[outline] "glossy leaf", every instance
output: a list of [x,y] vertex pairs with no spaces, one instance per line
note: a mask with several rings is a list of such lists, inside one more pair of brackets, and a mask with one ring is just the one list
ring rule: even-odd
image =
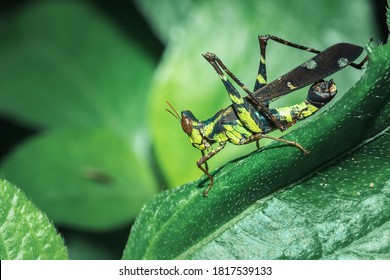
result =
[[2,170],[2,175],[18,184],[23,186],[26,193],[55,223],[87,229],[105,229],[119,226],[132,220],[146,201],[157,191],[152,177],[146,171],[146,164],[138,159],[127,142],[119,135],[107,129],[68,129],[53,131],[35,139],[31,140],[13,154],[4,164]]
[[7,181],[0,180],[0,259],[4,260],[15,259],[23,260],[42,259],[68,259],[67,250],[61,237],[56,231],[54,226],[49,220],[46,215],[41,212],[32,202],[27,199],[23,192]]
[[136,3],[139,8],[144,14],[146,18],[150,21],[152,27],[155,31],[157,36],[164,42],[168,42],[171,40],[179,39],[183,32],[182,24],[186,22],[187,18],[196,10],[196,1],[192,0],[183,0],[175,2],[159,1],[158,2],[151,0],[137,0]]
[[216,234],[206,242],[201,243],[182,254],[179,258],[204,259],[317,259],[390,259],[390,237],[389,233],[390,217],[390,163],[390,139],[388,130],[384,133],[377,135],[362,147],[350,154],[334,165],[319,171],[311,178],[282,193],[264,198],[253,205],[246,211],[239,216],[243,218],[224,231]]
[[[293,259],[342,258],[350,256],[348,249],[359,245],[369,235],[376,236],[386,229],[389,218],[389,155],[388,119],[390,91],[388,87],[390,72],[390,45],[373,49],[368,47],[370,64],[364,77],[336,103],[297,129],[288,134],[286,138],[300,143],[311,152],[306,157],[296,148],[273,143],[262,150],[227,164],[215,172],[215,183],[207,199],[202,196],[202,188],[208,184],[205,178],[160,195],[151,201],[138,218],[130,236],[123,258],[127,259],[220,258],[272,258]],[[372,247],[360,258],[386,258],[386,254]],[[388,240],[380,243],[381,248],[388,248]],[[296,186],[297,181],[302,181],[309,176],[314,177]],[[354,154],[349,154],[352,149],[357,149]]]
[[132,221],[145,201],[158,191],[148,159],[150,141],[146,126],[146,101],[154,66],[147,54],[116,28],[98,11],[85,1],[39,1],[25,5],[11,17],[2,19],[0,51],[0,114],[9,116],[13,121],[31,126],[45,127],[46,131],[18,147],[4,159],[1,169],[3,176],[21,186],[29,197],[55,222],[85,229],[106,230]]
[[[46,2],[27,6],[16,16],[4,22],[0,47],[0,79],[3,81],[0,86],[1,110],[25,122],[41,126],[54,127],[65,125],[95,125],[107,124],[128,132],[128,126],[143,124],[138,114],[143,108],[144,100],[153,70],[151,60],[132,42],[126,39],[105,20],[103,16],[83,2],[70,1],[68,2]],[[72,14],[72,20],[68,19]]]

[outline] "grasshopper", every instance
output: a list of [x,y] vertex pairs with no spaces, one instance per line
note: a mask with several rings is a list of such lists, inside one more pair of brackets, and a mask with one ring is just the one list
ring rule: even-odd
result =
[[[249,90],[224,64],[215,54],[206,52],[203,56],[211,65],[217,73],[225,87],[232,104],[226,108],[219,111],[209,119],[202,121],[198,120],[189,110],[182,111],[180,115],[167,100],[167,104],[173,110],[165,109],[178,119],[184,132],[188,135],[193,146],[201,151],[202,156],[197,162],[197,166],[210,180],[209,187],[203,192],[206,198],[215,178],[209,173],[207,161],[223,149],[227,142],[237,145],[243,145],[254,142],[259,149],[259,139],[267,138],[293,146],[301,150],[305,154],[309,153],[299,143],[267,135],[277,129],[284,131],[297,122],[311,116],[333,99],[337,92],[337,88],[333,80],[327,81],[323,79],[347,66],[351,66],[360,70],[368,59],[367,55],[358,65],[353,62],[363,53],[363,47],[347,43],[340,43],[333,45],[321,52],[315,49],[297,44],[272,35],[258,36],[260,47],[260,59],[258,71],[253,91]],[[268,84],[267,79],[265,58],[267,42],[271,40],[288,46],[317,54],[302,64]],[[269,103],[277,98],[311,84],[306,100],[294,105],[281,108],[269,108]],[[226,76],[224,72],[249,96],[242,97],[238,91]],[[211,147],[217,142],[218,147]]]

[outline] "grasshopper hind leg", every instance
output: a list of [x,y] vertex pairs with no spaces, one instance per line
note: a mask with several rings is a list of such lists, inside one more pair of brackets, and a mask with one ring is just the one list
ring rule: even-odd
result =
[[[258,90],[267,84],[266,62],[266,50],[267,40],[263,36],[259,36],[258,39],[259,39],[260,51],[260,58],[258,70],[258,74],[257,74],[254,87],[254,91]],[[268,106],[268,101],[266,105]]]

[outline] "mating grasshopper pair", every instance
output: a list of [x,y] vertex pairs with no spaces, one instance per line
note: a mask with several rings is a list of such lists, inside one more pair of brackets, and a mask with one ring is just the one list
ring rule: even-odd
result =
[[[204,193],[206,197],[213,184],[213,176],[209,173],[207,161],[224,148],[227,142],[237,145],[242,145],[255,142],[259,149],[259,139],[267,138],[291,145],[296,147],[306,154],[308,153],[299,143],[267,135],[278,128],[282,132],[295,123],[312,115],[331,100],[337,93],[336,84],[331,80],[327,81],[323,79],[349,65],[360,70],[368,59],[367,55],[358,65],[353,62],[364,52],[362,47],[346,43],[338,43],[321,52],[315,49],[296,44],[272,35],[259,36],[260,52],[260,60],[258,72],[255,83],[254,90],[250,91],[223,63],[214,53],[207,53],[202,56],[210,63],[222,81],[232,102],[230,106],[218,112],[212,117],[204,121],[200,121],[188,110],[182,111],[180,116],[168,101],[167,103],[173,111],[165,109],[178,119],[184,132],[188,135],[193,146],[201,151],[202,157],[197,161],[197,165],[211,181]],[[271,39],[287,46],[318,54],[315,56],[269,84],[267,82],[265,58],[267,42]],[[311,84],[306,100],[298,104],[282,108],[269,109],[269,103],[280,96],[287,94]],[[227,78],[223,71],[249,96],[243,98],[234,86]],[[215,142],[219,144],[216,148],[211,147]]]

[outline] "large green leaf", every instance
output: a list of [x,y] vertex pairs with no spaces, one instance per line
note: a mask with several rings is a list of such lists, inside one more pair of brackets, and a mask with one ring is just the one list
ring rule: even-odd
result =
[[146,127],[146,97],[154,69],[149,55],[118,31],[106,18],[85,1],[39,1],[26,5],[11,17],[2,19],[0,50],[0,115],[7,115],[17,122],[46,128],[46,131],[18,147],[8,155],[1,166],[2,176],[23,188],[28,196],[57,223],[91,229],[107,229],[132,221],[145,201],[158,191],[148,160],[149,156],[149,137]]
[[388,130],[373,139],[369,140],[367,144],[344,158],[335,165],[319,171],[311,178],[282,193],[263,198],[233,220],[231,226],[223,226],[216,232],[183,253],[179,258],[206,259],[229,259],[233,258],[248,259],[384,259],[390,259],[390,163],[390,135]]
[[141,126],[145,110],[144,101],[153,71],[152,60],[135,43],[127,39],[117,30],[97,11],[83,1],[45,1],[28,5],[13,17],[2,19],[0,54],[0,80],[0,110],[22,121],[41,126],[54,127],[65,125],[79,125],[98,126],[103,124],[120,129],[126,133],[134,134],[134,126]]
[[173,2],[165,1],[141,0],[136,0],[135,2],[141,11],[144,13],[145,17],[149,19],[151,26],[155,31],[157,36],[164,42],[168,42],[172,40],[179,39],[182,34],[182,24],[185,23],[188,18],[193,11],[196,10],[196,0],[187,0],[175,1],[173,6]]
[[17,150],[4,164],[2,170],[2,175],[19,185],[24,186],[24,190],[28,195],[56,223],[87,229],[105,229],[119,226],[133,219],[147,200],[157,191],[154,185],[153,177],[145,171],[147,167],[145,162],[139,160],[132,150],[130,144],[117,134],[107,129],[66,129],[53,131],[30,141]]
[[[197,188],[208,184],[207,180],[200,180],[162,194],[153,199],[139,216],[130,236],[123,258],[128,259],[217,258],[335,258],[352,257],[353,248],[358,248],[367,236],[377,236],[388,228],[389,214],[389,139],[388,132],[390,107],[389,103],[390,93],[388,86],[390,74],[390,45],[374,48],[368,47],[370,64],[364,77],[335,104],[287,135],[287,139],[294,139],[310,150],[310,154],[306,157],[296,148],[275,143],[249,156],[227,164],[215,173],[215,183],[207,199],[202,196],[202,189]],[[363,255],[353,255],[363,258],[387,257],[386,250],[375,250],[376,245],[380,248],[389,248],[388,239],[370,244]],[[280,194],[276,192],[309,175],[317,175],[301,185]],[[366,144],[353,154],[348,154],[351,150]],[[329,162],[330,168],[321,171]],[[344,156],[342,162],[336,161]]]
[[4,260],[9,259],[68,259],[67,252],[64,242],[46,216],[32,203],[26,197],[24,193],[6,181],[0,179],[0,259]]
[[[162,37],[169,39],[167,50],[157,72],[152,91],[150,119],[156,156],[170,187],[176,186],[197,178],[202,174],[195,164],[200,155],[199,151],[193,148],[177,121],[164,111],[165,100],[170,101],[178,110],[189,109],[201,120],[207,119],[221,109],[229,105],[230,101],[219,78],[200,54],[208,51],[215,52],[236,75],[251,89],[256,76],[259,59],[258,34],[273,34],[289,40],[319,49],[323,49],[335,43],[343,41],[364,45],[371,37],[375,36],[375,28],[368,1],[364,0],[354,1],[353,6],[349,1],[323,0],[313,3],[307,0],[291,1],[275,1],[227,1],[222,4],[220,1],[199,1],[195,4],[186,0],[186,17],[182,17],[184,7],[179,5],[177,12],[171,12],[177,7],[171,5],[169,1],[139,1],[153,23],[157,25],[171,21],[171,28],[159,28]],[[267,52],[268,81],[271,81],[300,64],[313,55],[269,41]],[[256,145],[241,147],[229,146],[209,162],[211,169],[254,150]],[[353,85],[363,73],[349,67],[334,76],[340,95]],[[272,106],[291,105],[305,98],[305,91],[299,91],[275,102]]]

